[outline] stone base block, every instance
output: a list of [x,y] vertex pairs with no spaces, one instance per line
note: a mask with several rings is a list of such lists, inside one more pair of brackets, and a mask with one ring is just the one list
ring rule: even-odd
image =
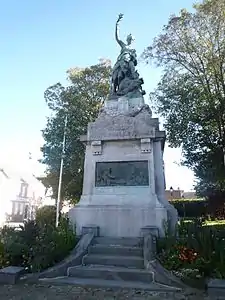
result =
[[151,236],[158,237],[159,235],[159,231],[158,227],[154,226],[148,226],[141,228],[141,234],[143,237],[149,234],[153,235]]
[[92,225],[94,226],[89,225],[91,226],[83,226],[82,229],[82,235],[84,235],[88,233],[94,233],[94,236],[98,237],[99,235],[99,227],[97,226]]
[[117,237],[139,237],[143,236],[141,229],[147,226],[158,228],[159,233],[160,237],[164,235],[164,225],[167,220],[167,212],[164,207],[146,206],[112,205],[84,205],[78,204],[69,211],[70,222],[75,225],[77,235],[81,235],[83,227],[95,226],[99,227],[100,231],[99,232],[100,236]]
[[24,268],[20,267],[10,266],[9,267],[5,267],[7,268],[0,269],[0,283],[5,284],[15,284],[19,278],[24,272]]
[[225,280],[221,279],[212,279],[208,281],[207,287],[209,296],[215,297],[215,299],[225,299]]

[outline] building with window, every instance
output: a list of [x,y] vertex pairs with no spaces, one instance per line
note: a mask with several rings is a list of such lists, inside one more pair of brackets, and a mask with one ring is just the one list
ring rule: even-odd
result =
[[165,190],[165,194],[167,199],[169,200],[186,199],[197,199],[196,193],[192,191],[186,192],[184,190],[180,190],[180,188],[177,188],[176,190],[172,188],[171,186],[169,190]]
[[11,172],[0,168],[0,227],[4,225],[4,224],[21,223],[29,219],[33,219],[35,216],[36,209],[44,204],[46,190],[43,184],[35,177],[27,174],[23,175]]

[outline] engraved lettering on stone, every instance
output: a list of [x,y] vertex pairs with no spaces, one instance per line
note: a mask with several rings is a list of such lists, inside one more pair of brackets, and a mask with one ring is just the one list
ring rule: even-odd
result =
[[104,119],[100,119],[94,123],[89,123],[88,134],[88,138],[91,140],[97,140],[118,139],[141,138],[152,138],[155,136],[155,132],[153,126],[144,122],[146,121],[141,119],[136,121],[135,118],[130,118],[125,117],[123,118],[116,118],[110,119],[106,118]]
[[149,179],[148,164],[148,160],[144,161],[140,161],[110,162],[96,162],[96,177],[95,184],[97,187],[110,186],[149,186]]

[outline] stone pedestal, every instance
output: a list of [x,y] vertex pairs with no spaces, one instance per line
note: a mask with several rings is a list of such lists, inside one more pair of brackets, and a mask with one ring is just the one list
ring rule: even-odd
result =
[[22,267],[13,266],[9,266],[2,269],[0,269],[0,284],[9,284],[11,285],[16,284],[16,283],[19,279],[21,275],[25,272],[25,269]]
[[[69,216],[70,220],[76,227],[77,234],[81,236],[83,227],[95,226],[99,227],[99,234],[102,236],[121,237],[137,237],[142,235],[141,229],[147,226],[157,228],[160,235],[164,235],[164,231],[167,221],[170,221],[173,227],[176,222],[176,210],[170,206],[168,202],[165,198],[165,193],[164,174],[162,156],[165,138],[165,133],[159,130],[159,124],[158,119],[151,118],[150,112],[147,106],[135,110],[125,101],[123,108],[121,102],[122,101],[106,103],[106,109],[108,113],[102,112],[96,121],[88,125],[87,136],[81,137],[82,141],[86,143],[86,150],[84,168],[84,177],[82,197],[77,205],[69,211]],[[120,111],[124,114],[114,114],[117,110],[117,105],[120,105]],[[133,115],[128,115],[130,109]],[[137,109],[137,99],[135,103]],[[170,209],[173,213],[169,213]]]

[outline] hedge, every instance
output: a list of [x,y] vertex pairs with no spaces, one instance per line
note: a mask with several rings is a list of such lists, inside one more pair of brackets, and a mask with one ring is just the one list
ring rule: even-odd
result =
[[193,218],[200,217],[208,215],[208,204],[207,200],[203,199],[178,199],[174,200],[171,200],[170,203],[177,209],[179,217],[185,218],[185,217],[189,218]]

